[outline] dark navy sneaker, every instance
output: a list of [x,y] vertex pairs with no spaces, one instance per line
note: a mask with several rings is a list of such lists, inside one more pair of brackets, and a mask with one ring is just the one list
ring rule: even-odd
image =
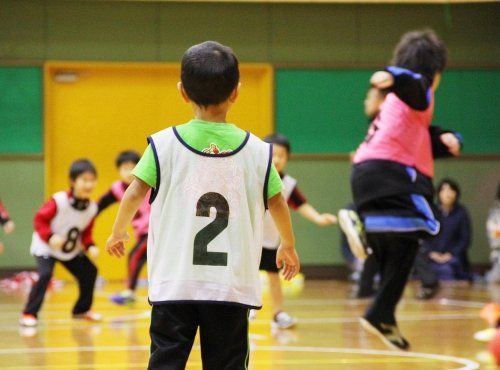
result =
[[392,349],[399,350],[405,350],[409,349],[409,343],[401,334],[396,324],[377,323],[373,323],[364,318],[360,318],[359,320],[363,328],[369,332],[379,337],[384,343],[388,347]]

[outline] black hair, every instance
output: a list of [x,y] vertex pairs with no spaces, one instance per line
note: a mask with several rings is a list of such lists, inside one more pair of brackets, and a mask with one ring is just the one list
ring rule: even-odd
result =
[[189,99],[200,106],[217,105],[227,100],[231,93],[237,86],[239,82],[239,75],[238,60],[231,48],[214,41],[208,41],[195,45],[189,48],[182,57],[181,66],[181,79],[182,85]]
[[454,180],[450,178],[443,178],[439,183],[436,192],[438,195],[444,186],[444,185],[448,185],[456,194],[456,201],[454,202],[458,202],[459,198],[460,198],[461,192],[459,184]]
[[447,58],[446,48],[444,44],[433,30],[429,29],[412,31],[403,35],[394,50],[393,57],[391,64],[399,67],[406,68],[412,71],[423,75],[432,82],[436,73],[443,71],[446,64]]
[[500,200],[500,183],[499,183],[497,188],[496,199]]
[[122,152],[120,152],[115,161],[116,167],[118,168],[123,164],[127,162],[132,162],[136,165],[138,163],[140,159],[140,155],[136,152],[131,150],[127,150]]
[[70,179],[74,181],[82,174],[86,172],[92,173],[93,175],[97,177],[97,171],[94,165],[90,160],[86,159],[80,159],[73,162],[70,167],[69,174]]
[[263,141],[264,141],[271,144],[275,144],[283,146],[286,150],[288,155],[290,155],[291,151],[291,146],[289,141],[287,137],[281,134],[276,133],[268,136],[263,139]]

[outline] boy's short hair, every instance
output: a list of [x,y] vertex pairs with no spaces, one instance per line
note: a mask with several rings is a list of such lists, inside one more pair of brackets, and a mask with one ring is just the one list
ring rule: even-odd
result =
[[118,168],[123,164],[127,162],[131,162],[135,164],[137,164],[140,160],[140,155],[136,152],[132,150],[127,150],[120,153],[119,154],[115,161],[117,169]]
[[86,159],[80,159],[73,162],[70,167],[69,174],[70,179],[74,181],[75,180],[79,177],[82,173],[89,172],[93,174],[97,177],[97,172],[96,168],[92,162],[90,160]]
[[264,138],[263,141],[267,142],[267,143],[280,145],[284,146],[289,156],[291,152],[291,146],[289,141],[287,137],[281,134],[273,134]]
[[239,82],[239,76],[238,59],[230,48],[214,41],[207,41],[200,44],[195,45],[189,48],[183,56],[181,64],[181,79],[182,85],[188,97],[195,103],[200,106],[217,105],[227,100],[231,93],[237,86]]
[[400,67],[408,69],[414,72],[422,74],[431,81],[432,81],[436,73],[443,71],[447,60],[447,52],[444,44],[432,29],[426,29],[425,30],[413,31],[407,33],[403,35],[394,50],[393,57],[391,64]]
[[459,184],[454,180],[450,178],[443,178],[439,183],[436,191],[438,195],[440,191],[441,191],[444,186],[444,185],[448,185],[456,194],[456,202],[459,200],[461,192]]

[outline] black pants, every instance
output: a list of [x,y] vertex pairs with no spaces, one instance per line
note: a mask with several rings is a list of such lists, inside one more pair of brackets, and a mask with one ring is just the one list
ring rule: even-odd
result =
[[439,284],[439,280],[435,271],[432,266],[432,261],[428,255],[428,251],[421,247],[417,254],[415,262],[415,273],[421,281],[423,288],[436,288]]
[[153,305],[150,330],[151,344],[151,352],[148,370],[184,370],[199,326],[200,332],[201,355],[204,370],[247,370],[249,357],[248,328],[248,308],[233,305],[196,303],[194,304],[175,304]]
[[61,263],[77,280],[79,285],[79,297],[72,310],[72,314],[79,314],[87,312],[91,307],[93,299],[93,292],[97,274],[97,268],[88,258],[85,254],[81,253],[71,260],[67,261],[63,261],[50,257],[36,257],[38,268],[39,280],[33,286],[29,295],[28,301],[23,312],[27,314],[37,315],[42,305],[44,297],[53,274],[53,271],[56,261]]
[[379,288],[373,301],[365,313],[364,317],[371,322],[377,323],[381,322],[391,324],[396,324],[395,312],[396,307],[403,293],[417,253],[419,248],[419,240],[414,237],[409,237],[403,234],[394,233],[367,234],[368,243],[373,250],[373,255],[379,265],[381,277]]
[[138,278],[141,270],[147,260],[147,243],[148,235],[146,234],[140,237],[134,247],[130,252],[128,256],[128,282],[127,287],[131,290],[135,290],[137,285]]
[[373,255],[369,255],[367,259],[364,262],[359,281],[358,286],[359,288],[357,293],[359,297],[364,297],[371,296],[375,290],[374,287],[374,281],[376,276],[379,272],[379,266],[377,258]]

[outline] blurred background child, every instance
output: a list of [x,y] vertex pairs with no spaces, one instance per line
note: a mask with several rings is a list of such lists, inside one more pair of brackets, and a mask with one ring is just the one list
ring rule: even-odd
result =
[[[136,300],[135,293],[140,272],[147,260],[147,245],[149,221],[150,210],[149,197],[145,197],[132,221],[136,243],[128,255],[127,267],[127,281],[126,289],[110,296],[110,300],[118,304],[132,303]],[[120,153],[116,159],[116,165],[120,178],[112,184],[108,192],[101,196],[98,202],[98,212],[99,214],[108,207],[113,204],[122,200],[126,189],[134,179],[132,171],[141,158],[136,151],[127,150]]]
[[93,321],[99,321],[103,318],[100,314],[90,311],[92,305],[94,288],[98,270],[83,251],[87,251],[92,257],[96,258],[99,252],[92,238],[92,230],[94,217],[97,213],[97,204],[89,199],[96,185],[97,173],[94,164],[85,158],[72,163],[69,172],[70,190],[55,193],[36,213],[34,219],[34,230],[31,247],[31,254],[35,256],[38,268],[39,279],[32,287],[29,297],[20,319],[20,325],[25,326],[36,326],[38,321],[38,313],[42,305],[56,262],[61,263],[77,280],[79,287],[79,297],[72,310],[72,318]]
[[[9,234],[13,232],[15,228],[15,223],[11,220],[9,215],[2,201],[0,199],[0,224],[4,230],[5,234]],[[4,244],[1,240],[0,243],[0,253],[3,253],[5,246],[4,248]]]
[[[280,175],[284,186],[282,193],[291,208],[297,211],[301,216],[318,225],[324,226],[336,223],[337,219],[335,215],[328,213],[319,213],[313,206],[309,204],[304,196],[297,186],[297,180],[289,175],[284,173],[291,151],[291,146],[288,139],[283,135],[275,134],[264,138],[265,142],[272,144],[273,148],[273,163]],[[259,269],[267,272],[271,297],[273,318],[271,322],[273,327],[280,329],[286,329],[294,326],[297,320],[288,313],[284,311],[284,302],[283,295],[279,273],[279,270],[276,265],[276,258],[277,250],[280,244],[280,240],[278,231],[270,215],[267,211],[264,222],[264,234],[262,255]]]

